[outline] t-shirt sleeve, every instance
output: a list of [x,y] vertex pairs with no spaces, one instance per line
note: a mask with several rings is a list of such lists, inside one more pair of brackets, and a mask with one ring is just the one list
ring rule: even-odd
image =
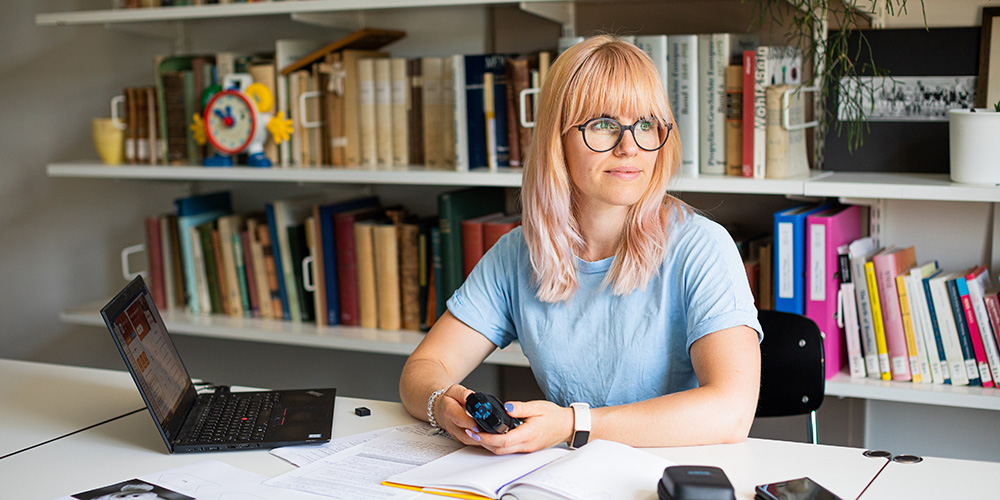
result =
[[451,314],[501,348],[505,347],[517,338],[513,317],[513,297],[517,280],[521,233],[518,228],[502,237],[484,255],[465,281],[447,302],[447,308]]
[[684,298],[687,304],[687,349],[697,340],[710,333],[732,327],[745,325],[757,331],[759,341],[763,339],[762,329],[757,319],[757,311],[741,257],[731,236],[721,225],[705,219],[684,224],[680,230],[686,232],[679,240],[677,250],[683,276]]

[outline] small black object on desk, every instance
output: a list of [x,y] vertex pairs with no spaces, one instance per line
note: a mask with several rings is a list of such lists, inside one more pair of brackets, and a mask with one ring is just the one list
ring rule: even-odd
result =
[[672,466],[666,468],[661,479],[658,484],[658,495],[660,500],[735,500],[734,488],[721,468],[710,466]]
[[364,416],[369,416],[371,413],[370,409],[366,407],[357,407],[354,411],[357,416],[366,417]]

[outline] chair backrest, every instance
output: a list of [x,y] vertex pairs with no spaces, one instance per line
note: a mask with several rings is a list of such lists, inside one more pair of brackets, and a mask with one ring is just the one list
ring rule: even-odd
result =
[[763,339],[761,343],[761,385],[756,417],[767,417],[809,414],[819,408],[823,401],[825,386],[823,335],[811,319],[797,314],[768,310],[760,310],[757,315],[763,331]]

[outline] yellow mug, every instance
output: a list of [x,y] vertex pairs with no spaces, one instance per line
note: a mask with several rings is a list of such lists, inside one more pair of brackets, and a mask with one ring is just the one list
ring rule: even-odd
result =
[[122,163],[124,159],[124,131],[116,120],[112,118],[92,118],[92,135],[96,150],[102,161],[108,165],[117,165]]

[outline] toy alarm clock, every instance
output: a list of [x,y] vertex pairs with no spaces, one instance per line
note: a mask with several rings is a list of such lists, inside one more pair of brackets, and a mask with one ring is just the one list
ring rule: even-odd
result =
[[270,167],[272,162],[264,155],[264,146],[269,131],[277,144],[287,140],[292,131],[291,120],[285,119],[282,112],[272,117],[268,112],[273,108],[274,100],[272,93],[265,85],[253,82],[249,74],[234,74],[226,77],[221,91],[217,88],[206,91],[207,102],[204,106],[204,115],[194,115],[194,123],[191,127],[197,141],[201,146],[208,142],[214,147],[216,153],[204,159],[203,165],[208,166],[233,166],[232,156],[244,152],[248,154],[247,165],[258,167]]

